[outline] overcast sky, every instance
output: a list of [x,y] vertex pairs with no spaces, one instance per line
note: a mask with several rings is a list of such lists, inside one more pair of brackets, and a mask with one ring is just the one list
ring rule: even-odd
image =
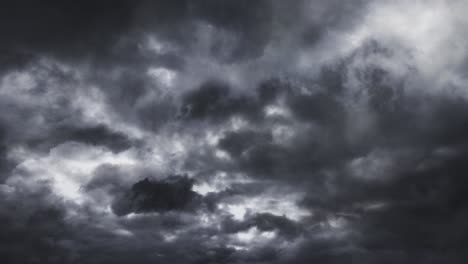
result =
[[468,1],[464,0],[141,0],[11,0],[0,3],[0,263],[11,264],[147,264],[152,263],[193,264],[287,264],[390,263],[413,264],[463,264],[468,262],[468,45]]

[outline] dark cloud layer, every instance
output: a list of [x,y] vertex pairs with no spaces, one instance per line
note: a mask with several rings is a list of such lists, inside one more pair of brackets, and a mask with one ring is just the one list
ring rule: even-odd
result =
[[2,244],[0,255],[5,263],[49,263],[72,262],[74,257],[72,251],[68,246],[67,240],[71,237],[73,231],[69,228],[64,220],[65,213],[65,209],[55,201],[47,197],[47,192],[51,190],[44,187],[32,193],[26,193],[18,191],[14,196],[2,197],[1,214],[0,221],[4,227],[0,233],[0,240]]
[[222,121],[231,116],[239,115],[251,119],[255,119],[261,117],[261,106],[255,100],[245,95],[238,95],[232,94],[232,89],[228,84],[218,81],[209,81],[204,83],[197,89],[184,96],[182,109],[181,110],[181,116],[189,119],[202,120]]
[[107,127],[103,125],[96,125],[98,126],[84,127],[69,127],[65,126],[54,128],[55,131],[51,131],[47,138],[42,138],[32,139],[29,143],[30,147],[36,148],[49,150],[49,149],[66,142],[77,142],[94,146],[103,146],[115,152],[119,152],[128,149],[133,145],[131,140],[125,134],[113,131],[112,131]]
[[112,206],[114,212],[118,215],[125,215],[130,213],[161,212],[176,210],[193,210],[200,201],[199,195],[191,190],[193,185],[193,181],[185,177],[172,176],[160,182],[155,182],[151,181],[147,178],[134,184],[129,191],[116,199]]
[[184,0],[168,1],[148,1],[144,0],[130,1],[79,1],[47,1],[42,3],[26,0],[20,1],[8,1],[4,3],[1,14],[3,22],[0,28],[0,33],[3,37],[1,46],[3,67],[24,65],[28,60],[45,55],[58,57],[67,60],[75,60],[90,59],[98,63],[134,61],[136,59],[145,60],[138,51],[138,46],[126,39],[136,37],[143,33],[156,31],[169,40],[182,41],[190,41],[197,37],[190,30],[195,20],[201,20],[239,35],[226,54],[225,41],[211,44],[211,53],[223,60],[235,60],[259,55],[268,41],[271,28],[271,4],[267,1],[206,1],[199,3]]
[[79,3],[72,1],[48,1],[44,3],[39,3],[27,1],[8,1],[3,4],[1,16],[3,21],[0,31],[3,37],[1,46],[2,52],[2,64],[9,63],[14,65],[22,62],[21,58],[33,58],[44,54],[62,56],[73,59],[83,56],[95,56],[107,53],[111,46],[128,27],[131,22],[131,12],[135,5],[127,1],[102,1],[98,3],[91,1],[83,1]]
[[12,162],[8,157],[8,146],[6,140],[6,133],[3,128],[0,128],[0,171],[1,177],[0,175],[0,180],[3,180],[7,178],[10,171],[14,166],[13,166]]
[[468,25],[462,11],[468,8],[466,1],[320,1],[228,0],[46,1],[18,0],[0,4],[0,244],[0,263],[303,263],[465,263],[467,259],[468,162],[468,98],[466,92],[467,39]]

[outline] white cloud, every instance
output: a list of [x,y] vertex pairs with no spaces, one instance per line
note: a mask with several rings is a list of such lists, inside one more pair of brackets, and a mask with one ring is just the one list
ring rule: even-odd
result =
[[[131,151],[127,151],[115,154],[104,148],[85,145],[78,143],[64,143],[52,149],[47,156],[42,156],[29,152],[23,152],[24,157],[19,157],[23,162],[17,166],[24,172],[28,173],[25,175],[19,173],[9,178],[7,183],[12,185],[23,184],[34,184],[41,181],[50,182],[53,192],[60,197],[78,204],[82,204],[92,198],[81,190],[84,185],[90,181],[96,168],[104,164],[112,164],[120,166],[132,166],[138,163]],[[32,182],[28,175],[34,175],[34,181]]]

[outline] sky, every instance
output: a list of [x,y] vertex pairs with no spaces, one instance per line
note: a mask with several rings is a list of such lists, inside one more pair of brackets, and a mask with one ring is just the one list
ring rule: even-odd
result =
[[129,263],[232,264],[337,264],[344,263],[459,264],[468,262],[468,62],[468,0],[202,0],[80,0],[6,0],[0,6],[0,262],[7,264],[125,264]]

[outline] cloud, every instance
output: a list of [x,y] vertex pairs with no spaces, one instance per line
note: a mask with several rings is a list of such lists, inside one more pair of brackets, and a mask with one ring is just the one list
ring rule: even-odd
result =
[[238,115],[251,119],[258,118],[259,112],[257,103],[251,98],[244,95],[239,95],[231,94],[232,89],[228,84],[217,81],[209,81],[204,83],[197,89],[188,93],[183,100],[181,112],[182,116],[189,119],[200,120],[206,119],[216,121],[222,121],[231,116]]
[[[122,133],[108,130],[110,129],[103,125],[96,125],[98,126],[86,127],[57,127],[55,131],[47,135],[50,138],[46,139],[42,138],[34,139],[29,142],[29,145],[33,147],[43,148],[45,147],[49,149],[66,142],[76,142],[96,146],[104,146],[114,152],[121,152],[133,146],[134,142]],[[46,144],[51,146],[40,146]]]
[[[0,257],[10,263],[37,262],[67,262],[74,261],[74,254],[73,249],[68,241],[73,235],[73,230],[69,228],[65,220],[66,208],[61,205],[59,200],[49,196],[50,190],[47,186],[42,186],[33,192],[29,192],[22,190],[16,190],[13,194],[6,185],[2,185],[1,194],[3,202],[0,208],[0,221],[4,224],[10,227],[1,232],[0,237],[0,243],[3,245],[0,251]],[[23,252],[28,252],[27,257]]]
[[151,181],[147,178],[134,184],[126,193],[116,199],[111,207],[116,215],[125,215],[130,213],[159,212],[164,212],[174,210],[192,210],[196,208],[197,204],[197,200],[201,200],[198,194],[191,190],[193,183],[189,178],[173,176],[165,179],[164,181],[156,182]]
[[279,234],[289,239],[295,239],[300,235],[302,231],[302,227],[297,223],[289,219],[285,216],[280,216],[274,215],[270,213],[260,213],[253,215],[242,221],[238,221],[228,218],[223,222],[223,228],[226,232],[231,233],[237,233],[243,231],[249,230],[250,228],[255,227],[259,230],[263,232],[274,231],[278,231]]
[[8,155],[8,148],[6,131],[1,127],[0,128],[0,177],[0,181],[2,181],[6,179],[11,171],[14,167],[14,161],[9,158]]
[[447,1],[324,1],[312,0],[282,1],[164,1],[37,1],[6,1],[0,11],[0,179],[0,222],[8,228],[0,232],[0,259],[9,263],[338,263],[464,263],[466,238],[466,161],[468,101],[466,90],[466,5],[465,0]]
[[91,1],[85,1],[80,3],[51,1],[43,4],[38,4],[33,1],[22,1],[18,2],[10,1],[5,4],[2,14],[3,20],[9,26],[4,26],[0,29],[1,35],[5,37],[0,48],[7,54],[2,60],[11,61],[15,58],[24,58],[40,56],[44,54],[61,56],[74,59],[83,56],[95,56],[106,53],[111,44],[119,39],[119,35],[129,26],[134,5],[124,1],[114,2],[107,1],[100,3],[95,3]]

